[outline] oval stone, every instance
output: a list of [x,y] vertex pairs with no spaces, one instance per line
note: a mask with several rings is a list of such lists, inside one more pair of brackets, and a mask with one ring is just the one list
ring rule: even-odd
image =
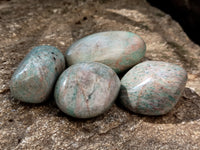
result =
[[105,64],[110,67],[117,73],[121,72],[129,68],[130,68],[137,63],[144,57],[146,49],[146,46],[142,38],[135,34],[131,32],[121,31],[110,31],[106,32],[102,32],[90,35],[83,38],[74,43],[71,47],[69,47],[65,54],[65,57],[69,66],[70,65],[80,62],[97,62]]
[[57,48],[50,46],[40,46],[36,47],[30,51],[19,65],[17,69],[13,75],[11,79],[10,86],[11,93],[13,97],[21,101],[31,103],[38,103],[42,102],[47,99],[50,94],[52,90],[56,80],[61,73],[65,68],[65,61],[64,56]]
[[98,63],[94,62],[90,62],[86,63],[79,63],[71,66],[61,74],[56,84],[54,96],[57,104],[60,109],[65,113],[73,117],[80,118],[89,118],[97,116],[103,113],[110,108],[117,96],[120,89],[120,81],[118,77],[114,71],[109,67],[103,64]]
[[185,70],[179,66],[174,64],[158,61],[147,61],[137,65],[130,70],[121,80],[121,86],[120,97],[122,104],[131,111],[137,113],[147,115],[162,115],[168,113],[175,105],[178,101],[184,89],[187,79],[187,74]]

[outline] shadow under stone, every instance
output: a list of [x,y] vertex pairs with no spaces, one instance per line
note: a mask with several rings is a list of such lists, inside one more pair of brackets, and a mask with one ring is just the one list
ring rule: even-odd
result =
[[185,88],[181,98],[180,98],[178,102],[172,110],[168,113],[164,115],[156,116],[150,116],[134,113],[127,109],[120,101],[120,99],[119,95],[116,101],[117,106],[124,111],[125,111],[131,114],[136,115],[139,117],[142,117],[142,119],[144,122],[148,122],[158,124],[167,124],[172,123],[170,124],[175,124],[193,121],[198,120],[200,119],[200,96],[194,91],[189,88]]
[[184,92],[182,96],[176,105],[168,114],[161,116],[156,116],[150,117],[152,116],[146,117],[145,116],[144,121],[147,122],[158,124],[169,124],[169,123],[173,124],[177,124],[182,123],[194,121],[200,119],[200,96],[194,91],[189,88],[185,88]]

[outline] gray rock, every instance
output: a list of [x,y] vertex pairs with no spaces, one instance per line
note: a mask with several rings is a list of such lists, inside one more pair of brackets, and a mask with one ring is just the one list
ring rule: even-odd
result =
[[124,71],[130,68],[139,62],[143,58],[145,54],[146,48],[145,42],[138,35],[131,32],[121,31],[107,31],[89,35],[77,41],[70,46],[65,53],[66,60],[69,66],[70,65],[80,62],[97,62],[102,63],[110,67],[117,73],[123,72]]
[[40,103],[46,100],[53,91],[54,85],[56,81],[60,74],[64,71],[65,67],[65,60],[63,55],[57,48],[50,46],[37,46],[28,54],[26,56],[19,65],[17,69],[14,73],[11,79],[10,85],[10,89],[13,96],[15,98],[21,101],[31,103]]
[[119,78],[113,69],[103,64],[94,62],[90,62],[86,63],[78,63],[71,66],[62,73],[58,80],[56,84],[55,91],[54,93],[57,106],[65,113],[73,117],[80,118],[90,118],[98,116],[102,114],[108,110],[113,104],[118,95],[120,88],[120,82]]
[[139,114],[156,116],[157,115],[163,115],[169,112],[175,106],[179,99],[183,91],[184,91],[187,80],[187,74],[185,70],[181,67],[177,65],[160,61],[145,61],[135,66],[126,73],[121,80],[121,85],[120,100],[123,105],[129,110]]

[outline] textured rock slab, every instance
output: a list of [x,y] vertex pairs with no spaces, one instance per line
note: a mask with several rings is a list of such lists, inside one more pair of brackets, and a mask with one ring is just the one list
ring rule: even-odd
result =
[[[200,149],[200,87],[200,76],[199,72],[200,64],[200,47],[191,42],[178,24],[170,16],[151,6],[144,0],[123,0],[71,1],[67,0],[59,1],[47,1],[36,0],[32,1],[28,0],[13,0],[11,1],[0,1],[1,4],[5,3],[9,7],[0,9],[1,14],[0,35],[0,92],[0,149],[10,149],[14,150],[31,149],[40,149],[44,150],[53,149],[57,150],[61,149],[70,150],[78,149],[83,150],[113,149],[120,150],[134,149],[143,150],[168,149],[182,150],[185,149]],[[71,44],[81,38],[93,33],[113,30],[119,30],[130,31],[139,35],[146,41],[147,48],[145,60],[155,60],[164,61],[177,64],[186,69],[188,73],[188,80],[185,91],[177,104],[172,111],[165,115],[157,117],[153,117],[136,115],[125,110],[114,104],[109,111],[95,118],[87,120],[74,119],[62,113],[56,106],[53,99],[44,103],[37,105],[21,103],[11,98],[8,84],[13,73],[19,63],[25,56],[25,54],[35,46],[48,43],[55,46],[64,53]]]
[[93,62],[89,63],[80,63],[73,65],[61,74],[55,88],[55,96],[56,102],[58,106],[62,111],[71,116],[79,118],[89,118],[97,116],[103,113],[110,108],[117,96],[120,88],[120,81],[117,75],[112,69],[105,65],[98,63]]
[[42,102],[47,99],[49,95],[50,95],[54,85],[57,78],[64,69],[65,67],[65,62],[63,54],[57,49],[55,47],[49,46],[38,46],[31,50],[31,51],[22,61],[13,75],[10,84],[10,89],[13,96],[15,98],[21,101],[31,103],[38,103]]
[[199,25],[200,27],[200,1],[198,0],[186,0],[182,1],[178,0],[164,0],[160,1],[154,0],[146,0],[149,2],[153,5],[158,7],[160,9],[169,14],[176,20],[179,22],[183,29],[189,37],[190,38],[195,42],[198,44],[200,44],[199,34],[200,32]]
[[137,35],[131,32],[119,31],[109,31],[107,32],[103,32],[90,35],[81,39],[76,42],[66,51],[65,56],[68,64],[71,65],[80,62],[99,62],[105,64],[109,66],[117,72],[121,72],[131,67],[135,64],[139,62],[144,56],[146,48],[144,41]]
[[187,79],[187,74],[185,70],[177,65],[159,61],[147,61],[137,65],[127,72],[121,81],[121,102],[130,110],[137,113],[148,115],[162,115],[168,113],[175,105],[178,101],[185,87]]

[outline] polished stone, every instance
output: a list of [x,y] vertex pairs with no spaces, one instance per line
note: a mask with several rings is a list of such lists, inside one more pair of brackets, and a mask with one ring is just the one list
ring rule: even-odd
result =
[[13,75],[11,79],[10,86],[11,93],[13,97],[21,101],[31,103],[38,103],[42,102],[47,99],[50,94],[52,90],[56,80],[60,74],[65,68],[65,60],[63,55],[57,48],[50,46],[40,46],[36,47],[30,51],[19,65],[17,69]]
[[147,61],[137,65],[127,72],[121,81],[121,89],[120,96],[122,104],[131,111],[137,113],[147,115],[162,115],[168,113],[175,105],[178,101],[184,89],[187,79],[187,74],[185,70],[181,67],[177,65],[169,63],[158,61]]
[[72,65],[79,62],[99,62],[107,65],[113,69],[114,69],[116,73],[117,73],[121,72],[130,68],[137,63],[144,57],[146,49],[146,46],[142,38],[135,34],[131,32],[121,31],[110,31],[106,32],[102,32],[90,35],[83,38],[74,43],[71,47],[68,48],[65,54],[65,55],[68,65]]
[[98,63],[94,62],[87,63],[79,63],[71,66],[61,74],[56,84],[54,96],[57,104],[60,109],[65,113],[73,117],[80,118],[89,118],[97,116],[103,113],[110,108],[117,96],[120,88],[120,81],[118,77],[114,71],[109,67],[103,64]]

